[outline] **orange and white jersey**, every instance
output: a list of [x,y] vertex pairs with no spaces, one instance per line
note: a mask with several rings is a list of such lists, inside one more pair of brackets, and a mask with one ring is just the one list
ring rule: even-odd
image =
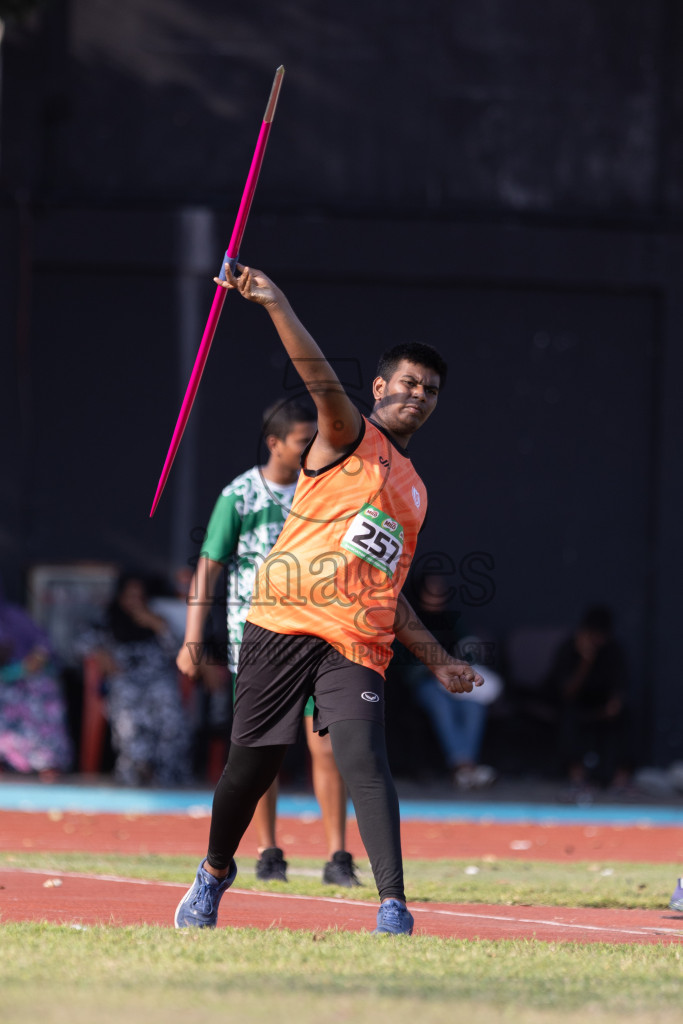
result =
[[397,600],[407,574],[427,508],[427,493],[408,456],[376,425],[364,417],[362,433],[353,451],[322,470],[309,470],[303,467],[287,520],[275,545],[260,567],[254,587],[248,620],[276,633],[311,634],[325,639],[351,661],[369,666],[382,674],[391,658]]

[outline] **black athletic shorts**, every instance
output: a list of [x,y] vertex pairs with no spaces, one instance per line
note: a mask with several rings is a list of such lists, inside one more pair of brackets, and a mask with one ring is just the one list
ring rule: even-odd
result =
[[231,741],[243,746],[293,744],[297,739],[306,702],[312,694],[315,700],[313,729],[324,734],[333,722],[358,719],[384,722],[384,679],[377,671],[350,661],[324,639],[308,634],[278,634],[247,621],[244,631],[235,683],[235,700]]

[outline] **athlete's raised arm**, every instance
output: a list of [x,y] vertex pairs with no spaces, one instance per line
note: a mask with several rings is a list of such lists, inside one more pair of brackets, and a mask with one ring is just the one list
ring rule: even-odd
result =
[[237,290],[244,298],[262,305],[267,309],[286,351],[315,403],[318,414],[318,433],[307,460],[307,466],[313,470],[327,465],[356,441],[361,430],[361,415],[347,395],[341,383],[316,342],[297,317],[282,290],[261,271],[240,265],[238,277],[233,274],[226,264],[226,281],[214,277],[215,282],[226,288]]

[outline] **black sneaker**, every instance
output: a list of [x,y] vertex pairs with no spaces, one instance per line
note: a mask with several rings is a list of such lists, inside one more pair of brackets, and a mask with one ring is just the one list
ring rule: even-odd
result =
[[355,871],[356,871],[351,854],[345,851],[338,851],[333,854],[332,860],[325,864],[323,874],[323,883],[328,884],[349,887],[359,886],[362,884],[357,877]]
[[256,876],[259,880],[266,881],[279,881],[286,882],[287,878],[286,874],[287,864],[283,857],[283,853],[282,849],[276,847],[266,849],[261,853],[259,858],[256,863]]

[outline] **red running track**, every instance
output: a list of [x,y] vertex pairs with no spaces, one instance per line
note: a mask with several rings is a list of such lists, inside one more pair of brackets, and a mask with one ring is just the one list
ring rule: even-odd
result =
[[[565,825],[453,822],[426,822],[403,820],[401,825],[403,849],[405,858],[466,858],[493,857],[525,860],[538,859],[568,862],[583,860],[612,860],[683,864],[683,829],[675,827],[638,826]],[[144,854],[185,854],[199,857],[205,853],[209,826],[208,816],[87,814],[56,811],[47,813],[0,811],[0,851],[79,851]],[[319,819],[278,818],[278,838],[287,855],[327,858],[322,824]],[[347,828],[349,848],[357,858],[364,855],[355,819],[350,819]],[[239,848],[238,856],[254,858],[256,850],[255,832],[249,827]]]
[[[616,910],[545,907],[410,903],[415,920],[415,934],[461,939],[536,939],[556,942],[683,943],[683,915],[661,910]],[[99,924],[113,926],[150,924],[170,927],[176,905],[187,887],[176,883],[160,883],[67,873],[14,870],[0,871],[0,920],[46,921],[80,928]],[[330,928],[354,931],[369,931],[374,927],[377,902],[350,900],[339,897],[311,897],[233,889],[222,900],[219,915],[219,926],[321,931]]]
[[[208,829],[208,819],[183,816],[129,816],[0,812],[0,849],[16,853],[16,868],[0,871],[0,920],[46,921],[83,927],[99,923],[118,926],[144,923],[169,926],[185,886],[69,873],[26,871],[21,869],[21,851],[75,851],[203,855]],[[405,857],[495,857],[572,861],[585,860],[624,860],[683,863],[683,835],[681,829],[493,824],[404,822],[402,828]],[[416,923],[415,933],[454,938],[531,939],[560,942],[683,943],[683,915],[664,909],[615,910],[517,906],[411,904]],[[373,929],[377,902],[250,892],[233,888],[222,901],[218,926],[322,930],[329,928],[364,931]],[[280,841],[290,856],[326,856],[321,822],[280,819]],[[349,845],[357,857],[363,852],[354,822],[349,822]],[[248,831],[238,854],[253,859],[255,848],[253,832]]]

